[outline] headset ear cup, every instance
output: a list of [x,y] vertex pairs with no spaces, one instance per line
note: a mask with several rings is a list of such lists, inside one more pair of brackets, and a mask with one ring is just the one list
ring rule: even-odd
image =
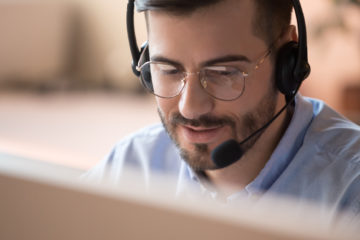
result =
[[[146,89],[152,92],[153,90],[152,77],[150,73],[150,71],[143,71],[143,73],[140,73],[139,71],[140,78],[143,85]],[[141,65],[142,64],[143,64],[149,61],[150,61],[149,52],[148,43],[146,40],[146,42],[142,44],[140,54],[141,52],[141,57],[139,61]],[[147,67],[151,67],[149,66],[144,66]]]
[[275,77],[276,84],[279,91],[285,95],[288,96],[292,95],[297,89],[302,82],[298,82],[295,76],[295,68],[298,55],[298,43],[293,41],[286,44],[280,48],[277,54],[276,64]]
[[[148,72],[144,73],[142,73],[140,79],[141,77],[141,81],[144,87],[148,90],[152,92],[153,90],[152,78],[150,73]],[[146,74],[146,76],[143,76],[143,74]]]
[[135,61],[133,58],[132,65],[132,69],[134,74],[138,77],[139,77],[141,73],[140,72],[138,69],[138,65],[140,64],[140,65],[148,61],[149,61],[149,56],[148,43],[146,40],[142,45],[140,49],[138,58]]

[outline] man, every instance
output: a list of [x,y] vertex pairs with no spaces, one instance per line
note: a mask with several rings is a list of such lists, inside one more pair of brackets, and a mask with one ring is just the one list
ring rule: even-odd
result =
[[[240,197],[264,196],[273,193],[294,197],[302,201],[316,201],[324,206],[339,210],[346,209],[358,214],[360,207],[360,130],[358,126],[345,119],[320,101],[303,97],[299,94],[283,96],[277,85],[276,67],[282,68],[277,60],[279,49],[290,42],[297,41],[296,28],[290,24],[292,0],[201,0],[197,1],[171,0],[136,0],[138,11],[145,11],[148,34],[148,44],[141,57],[138,66],[144,84],[155,96],[162,124],[145,128],[120,142],[106,160],[88,174],[100,178],[106,174],[116,182],[121,177],[124,165],[141,169],[146,184],[151,185],[152,174],[159,173],[173,174],[178,177],[177,193],[182,194],[188,186],[185,182],[191,182],[203,193],[231,201]],[[212,154],[218,146],[230,139],[240,142],[247,138],[240,147],[243,154],[229,164],[220,167],[212,161]]]

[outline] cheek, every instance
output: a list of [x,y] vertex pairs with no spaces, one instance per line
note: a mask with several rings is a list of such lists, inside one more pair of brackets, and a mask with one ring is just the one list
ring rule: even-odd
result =
[[257,71],[258,79],[259,77],[262,87],[263,85],[264,91],[265,92],[267,92],[270,88],[274,88],[275,86],[275,73],[274,75],[275,67],[272,61],[269,60],[261,66],[260,67]]
[[249,109],[252,109],[258,105],[260,101],[269,91],[269,89],[273,89],[275,87],[275,83],[273,75],[272,67],[269,63],[265,64],[264,62],[264,64],[260,66],[260,68],[254,71],[252,75],[245,81],[245,91],[242,99],[245,103],[245,107]]
[[157,97],[156,98],[156,102],[159,110],[165,118],[167,122],[169,118],[169,117],[173,112],[177,112],[178,107],[176,98],[170,99],[165,99]]

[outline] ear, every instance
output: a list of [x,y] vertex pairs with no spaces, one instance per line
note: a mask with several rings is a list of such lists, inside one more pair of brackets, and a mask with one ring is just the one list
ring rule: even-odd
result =
[[298,42],[298,37],[296,29],[296,26],[292,25],[289,25],[288,27],[283,30],[276,44],[277,48],[279,48],[286,44],[286,43],[291,42]]
[[296,26],[292,25],[289,25],[284,31],[283,36],[283,40],[284,38],[285,42],[289,42],[291,41],[298,42],[298,37],[296,29]]

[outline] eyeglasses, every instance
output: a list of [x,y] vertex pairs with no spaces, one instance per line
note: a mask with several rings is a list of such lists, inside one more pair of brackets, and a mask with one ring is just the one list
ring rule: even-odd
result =
[[[230,101],[235,100],[241,96],[245,89],[245,78],[249,76],[251,72],[245,72],[234,66],[225,66],[216,65],[203,67],[199,72],[188,72],[184,71],[178,66],[169,63],[153,61],[148,61],[136,68],[140,71],[140,79],[145,88],[155,95],[162,98],[172,98],[178,96],[184,88],[186,84],[186,80],[190,75],[197,74],[201,84],[206,93],[216,99],[224,101]],[[270,47],[262,57],[256,60],[252,66],[252,71],[258,69],[259,67],[271,53],[271,49]]]

